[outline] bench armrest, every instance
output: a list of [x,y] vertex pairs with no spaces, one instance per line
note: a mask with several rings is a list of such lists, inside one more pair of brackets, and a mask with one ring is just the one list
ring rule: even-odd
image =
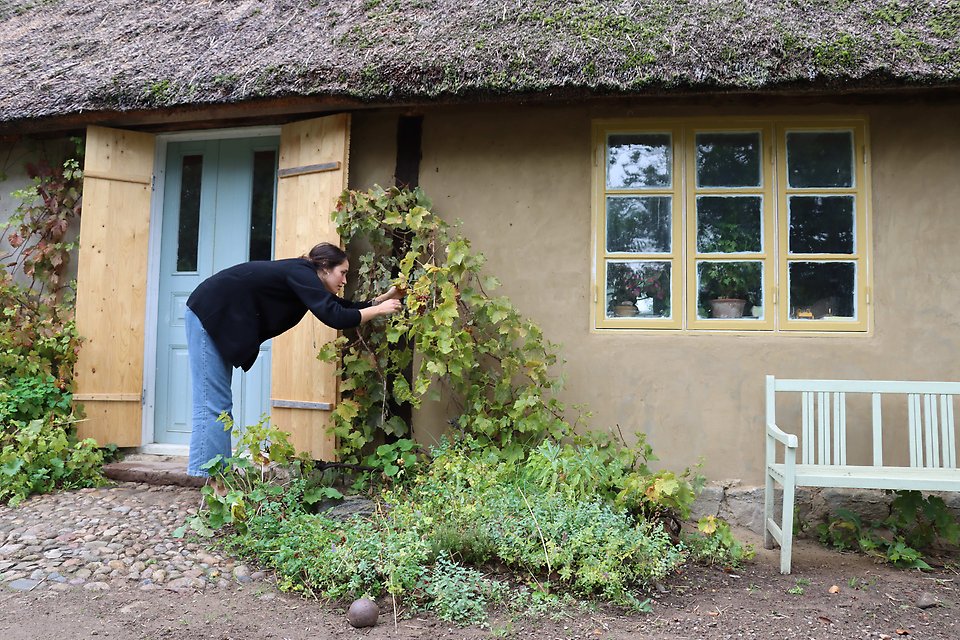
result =
[[785,447],[796,449],[798,446],[798,440],[796,436],[792,434],[788,434],[784,432],[772,423],[768,423],[766,427],[767,435],[782,443]]

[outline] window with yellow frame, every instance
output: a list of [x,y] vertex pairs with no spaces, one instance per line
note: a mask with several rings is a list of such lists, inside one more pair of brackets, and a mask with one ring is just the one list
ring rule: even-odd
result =
[[867,331],[868,319],[869,250],[866,127],[864,120],[733,119],[718,121],[602,121],[594,124],[596,156],[595,197],[596,304],[594,311],[597,328],[764,331]]

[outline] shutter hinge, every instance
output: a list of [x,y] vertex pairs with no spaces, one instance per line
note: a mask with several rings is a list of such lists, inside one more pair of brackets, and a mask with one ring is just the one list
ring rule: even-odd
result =
[[145,406],[145,403],[146,391],[144,387],[141,392],[141,407]]
[[155,192],[156,181],[156,177],[154,174],[151,178],[151,192]]

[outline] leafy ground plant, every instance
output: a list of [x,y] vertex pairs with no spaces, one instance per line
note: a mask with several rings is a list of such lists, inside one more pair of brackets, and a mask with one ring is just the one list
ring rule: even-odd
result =
[[900,567],[926,569],[931,568],[924,553],[939,545],[956,548],[960,545],[960,525],[939,496],[931,495],[924,497],[920,491],[898,490],[891,503],[888,517],[881,521],[865,523],[859,515],[846,509],[841,509],[816,528],[818,538],[821,542],[842,550],[857,550]]
[[77,155],[56,166],[47,164],[27,165],[33,184],[13,194],[19,201],[17,209],[0,231],[0,237],[11,249],[0,257],[0,435],[0,503],[18,503],[31,494],[103,483],[100,469],[104,458],[92,440],[77,441],[74,424],[83,417],[74,412],[72,400],[73,369],[81,342],[73,322],[73,290],[65,275],[69,256],[75,245],[68,233],[80,212],[81,174]]

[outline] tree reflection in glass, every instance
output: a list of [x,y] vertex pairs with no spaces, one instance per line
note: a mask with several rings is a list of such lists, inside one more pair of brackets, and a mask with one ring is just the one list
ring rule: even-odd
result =
[[701,196],[696,199],[697,213],[697,250],[701,253],[717,253],[762,252],[762,198],[758,196]]
[[788,182],[791,188],[840,188],[853,186],[853,145],[852,132],[789,132],[786,137]]
[[606,201],[607,217],[606,240],[607,252],[652,253],[669,253],[671,249],[671,197],[663,197],[609,196]]
[[760,158],[760,132],[747,132],[745,133],[701,133],[696,135],[696,159],[697,171],[696,175],[698,187],[756,187],[761,185]]
[[652,134],[616,134],[608,136],[607,155],[607,170],[606,185],[608,189],[668,188],[672,185],[671,174],[672,150],[671,152],[671,134],[650,133]]
[[789,201],[789,249],[791,253],[829,253],[850,254],[855,252],[854,240],[855,236],[854,196],[790,196]]

